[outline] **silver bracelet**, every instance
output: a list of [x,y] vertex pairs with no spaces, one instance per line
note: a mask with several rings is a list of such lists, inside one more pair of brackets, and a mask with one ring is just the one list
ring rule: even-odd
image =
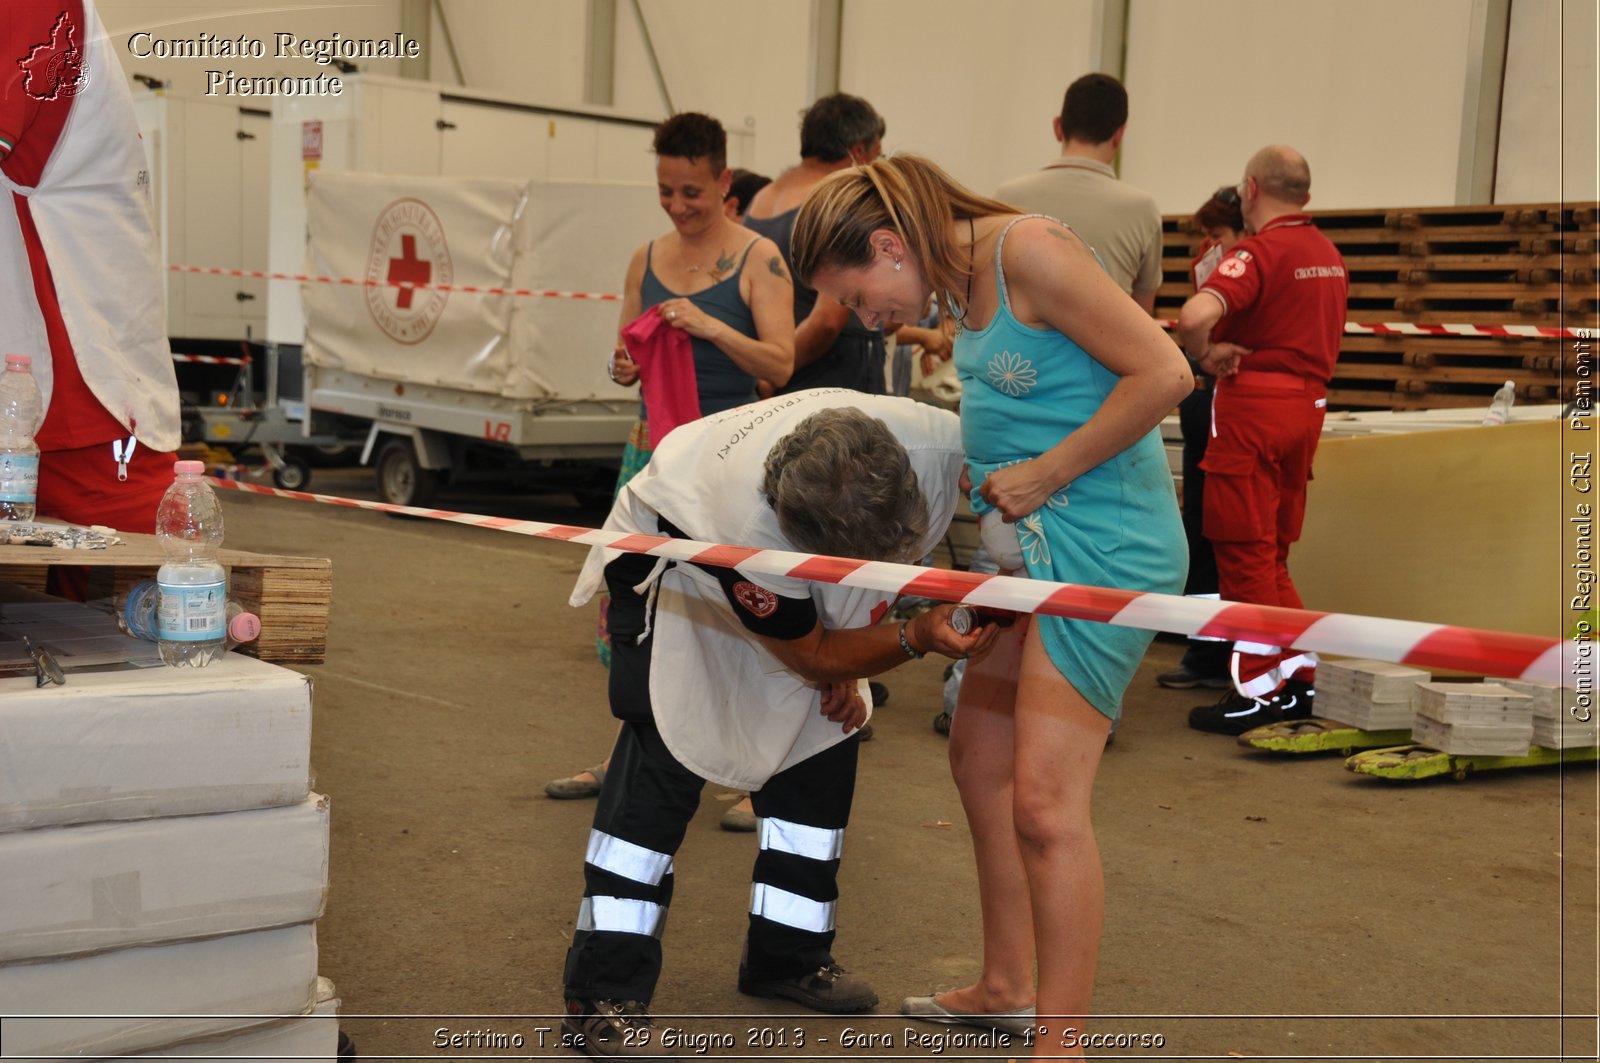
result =
[[899,639],[901,648],[910,659],[919,660],[925,658],[925,653],[917,651],[911,644],[908,639],[906,631],[909,621],[903,621],[899,628]]

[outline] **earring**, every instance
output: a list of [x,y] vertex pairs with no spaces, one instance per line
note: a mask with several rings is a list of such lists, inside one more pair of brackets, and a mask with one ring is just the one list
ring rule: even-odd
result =
[[900,259],[895,259],[893,267],[895,271],[900,271],[902,267],[902,263]]

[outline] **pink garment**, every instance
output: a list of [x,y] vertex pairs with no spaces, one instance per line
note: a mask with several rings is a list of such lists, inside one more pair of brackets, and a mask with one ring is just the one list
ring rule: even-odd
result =
[[658,307],[651,307],[621,331],[624,345],[631,359],[637,364],[651,445],[656,448],[673,428],[701,417],[691,338],[685,331],[671,327],[662,317]]

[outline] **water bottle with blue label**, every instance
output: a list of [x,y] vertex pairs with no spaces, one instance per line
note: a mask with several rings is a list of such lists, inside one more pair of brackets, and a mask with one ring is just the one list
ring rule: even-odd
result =
[[23,354],[5,354],[4,372],[0,374],[0,520],[31,521],[35,518],[39,468],[39,448],[33,440],[43,416],[42,398],[31,371],[31,357]]
[[174,464],[175,481],[162,498],[157,511],[156,532],[168,561],[157,572],[158,597],[157,624],[160,654],[165,664],[182,667],[204,667],[224,653],[227,630],[227,576],[217,557],[223,536],[223,517],[217,497],[204,478],[204,463],[197,461],[179,461]]

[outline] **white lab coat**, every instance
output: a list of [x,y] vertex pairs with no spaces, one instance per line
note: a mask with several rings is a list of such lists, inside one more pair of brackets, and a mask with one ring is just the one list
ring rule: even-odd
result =
[[[740,789],[757,790],[773,775],[845,739],[842,727],[821,715],[819,690],[788,670],[744,627],[715,578],[693,565],[677,564],[658,576],[650,688],[656,723],[667,747],[684,766],[712,782]],[[942,539],[957,506],[962,460],[959,419],[949,412],[901,398],[867,395],[843,389],[818,389],[751,404],[676,428],[655,452],[648,466],[624,487],[605,525],[606,529],[659,535],[658,514],[699,541],[785,551],[798,549],[782,537],[775,515],[760,492],[766,453],[804,418],[826,407],[857,407],[884,421],[907,450],[929,508],[928,533],[918,556],[929,554]],[[742,571],[744,579],[783,596],[813,598],[822,626],[831,629],[869,626],[875,609],[893,600],[890,593]],[[621,554],[598,546],[591,551],[570,600],[581,606],[603,585],[603,567]],[[860,694],[871,704],[864,680]]]
[[66,124],[36,187],[22,187],[0,173],[0,276],[0,350],[32,354],[34,375],[48,409],[54,385],[48,343],[11,192],[26,196],[56,287],[62,316],[84,380],[94,396],[144,445],[158,451],[175,451],[181,442],[179,399],[164,318],[164,270],[149,201],[149,169],[123,72],[91,0],[85,0],[81,40],[86,78],[71,107]]

